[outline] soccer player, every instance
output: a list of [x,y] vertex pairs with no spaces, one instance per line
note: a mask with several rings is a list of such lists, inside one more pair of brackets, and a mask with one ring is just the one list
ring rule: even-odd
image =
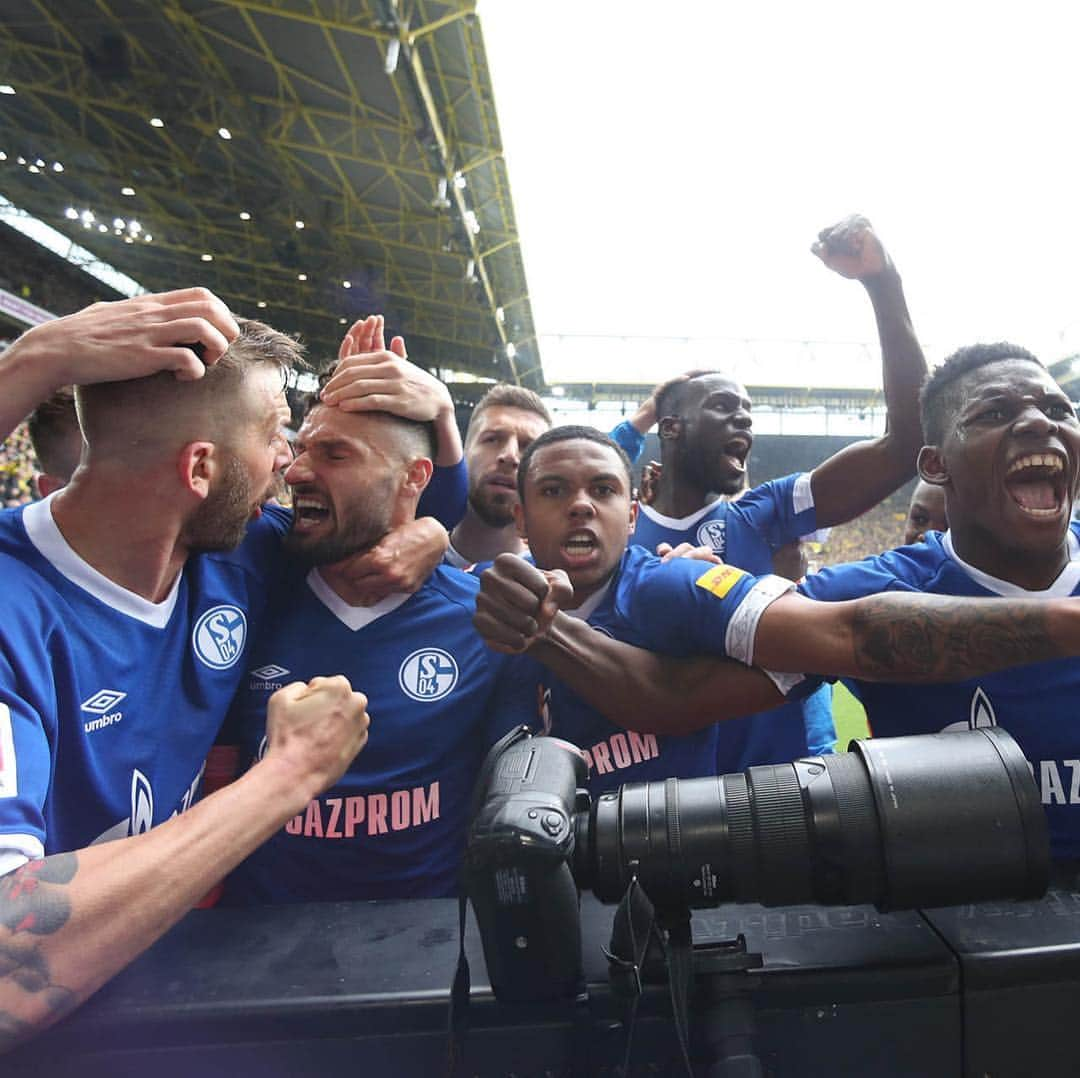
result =
[[[745,483],[747,461],[753,442],[751,402],[744,387],[724,374],[709,371],[667,389],[658,402],[662,466],[651,504],[641,506],[632,541],[655,553],[660,544],[708,545],[724,561],[759,575],[772,572],[772,557],[780,547],[829,526],[845,522],[870,509],[911,477],[922,438],[918,416],[918,389],[927,367],[910,321],[898,272],[867,220],[853,216],[822,232],[813,250],[835,273],[861,281],[870,298],[879,327],[888,422],[886,435],[847,447],[811,471],[766,482],[731,500]],[[831,722],[812,723],[800,704],[790,704],[774,714],[760,714],[726,730],[720,771],[740,770],[751,764],[783,761],[830,746],[835,737]],[[795,711],[803,715],[802,725],[791,720]]]
[[509,668],[516,662],[487,649],[471,625],[478,580],[444,564],[435,569],[415,594],[397,593],[374,605],[363,605],[343,564],[378,543],[389,530],[411,521],[432,469],[433,447],[430,426],[378,411],[350,412],[316,402],[305,418],[294,445],[297,455],[285,474],[293,492],[294,518],[286,543],[294,569],[249,665],[251,677],[235,706],[232,727],[240,739],[242,760],[257,760],[265,748],[267,699],[283,679],[305,678],[325,670],[342,671],[368,695],[379,729],[358,765],[306,806],[237,869],[226,885],[227,904],[313,900],[436,897],[454,893],[473,784],[486,749],[502,732],[536,718],[536,684],[515,677]]
[[79,464],[83,442],[75,408],[73,387],[63,386],[35,409],[28,421],[28,435],[40,470],[34,479],[38,497],[44,497],[65,485]]
[[191,289],[93,306],[26,332],[0,359],[0,431],[8,431],[32,406],[65,384],[110,380],[78,389],[86,442],[84,461],[69,486],[31,506],[0,513],[0,572],[4,581],[5,615],[0,621],[0,1051],[58,1018],[87,997],[180,918],[223,875],[341,773],[366,740],[366,701],[341,677],[289,683],[271,701],[269,750],[261,764],[232,786],[193,806],[200,770],[242,672],[248,642],[273,584],[285,514],[259,505],[279,457],[278,407],[285,368],[298,354],[295,342],[258,323],[237,323],[222,303],[204,289]]
[[[533,443],[521,464],[519,517],[536,564],[502,555],[483,576],[475,624],[491,646],[511,652],[527,651],[551,670],[547,728],[587,750],[591,764],[590,786],[594,793],[627,782],[711,774],[715,763],[715,738],[726,724],[714,721],[777,705],[783,690],[802,680],[705,659],[679,664],[647,654],[642,648],[675,656],[699,652],[727,655],[772,671],[810,670],[874,680],[903,677],[919,682],[967,678],[1011,665],[1077,653],[1080,648],[1080,603],[949,599],[939,595],[875,595],[849,603],[813,602],[776,577],[756,578],[733,567],[679,559],[666,563],[626,543],[633,525],[627,460],[604,436],[587,428],[556,428]],[[1028,502],[1048,500],[1046,489],[1023,493]],[[624,709],[618,726],[601,717]],[[1077,477],[1074,452],[1067,480]],[[919,714],[934,713],[925,703]]]
[[520,457],[532,440],[552,426],[551,416],[538,394],[524,387],[500,384],[487,391],[473,409],[466,432],[465,457],[468,475],[468,504],[464,516],[451,533],[446,561],[460,569],[475,563],[491,560],[500,553],[525,554],[526,547],[515,526],[513,512],[517,499],[516,475]]
[[930,531],[946,532],[948,525],[945,507],[945,497],[943,488],[920,479],[914,489],[910,500],[904,527],[904,544],[908,545],[918,542],[922,542]]
[[[1002,342],[959,349],[934,371],[922,391],[922,415],[928,443],[918,456],[922,481],[943,492],[948,531],[926,533],[922,542],[849,565],[833,567],[806,579],[801,590],[817,600],[845,600],[883,591],[923,592],[941,595],[1030,597],[1042,601],[1080,594],[1080,526],[1071,521],[1080,467],[1080,424],[1068,398],[1032,352]],[[1046,807],[1055,859],[1080,859],[1080,728],[1071,717],[1080,682],[1080,661],[1067,658],[947,685],[925,686],[901,682],[873,684],[856,675],[846,683],[864,704],[874,736],[889,736],[1000,724],[1016,738],[1031,764]],[[980,643],[992,644],[991,628],[977,628]]]

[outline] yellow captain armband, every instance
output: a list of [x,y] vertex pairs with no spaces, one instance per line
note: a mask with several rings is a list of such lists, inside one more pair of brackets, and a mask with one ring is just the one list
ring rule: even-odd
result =
[[749,575],[744,571],[734,566],[723,564],[713,566],[694,581],[696,585],[709,592],[718,598],[724,598],[740,579]]

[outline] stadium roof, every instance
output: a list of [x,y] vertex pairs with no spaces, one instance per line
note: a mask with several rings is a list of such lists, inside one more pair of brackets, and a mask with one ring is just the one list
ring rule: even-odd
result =
[[484,45],[473,2],[370,0],[5,0],[0,42],[0,193],[152,291],[203,282],[240,312],[304,334],[317,361],[335,353],[342,320],[383,311],[392,330],[406,335],[412,357],[425,365],[541,386],[542,375]]

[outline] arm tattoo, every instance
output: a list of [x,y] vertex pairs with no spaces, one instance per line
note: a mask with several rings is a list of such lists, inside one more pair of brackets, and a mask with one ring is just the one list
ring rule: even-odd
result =
[[899,680],[925,682],[964,680],[1004,668],[1062,657],[1064,650],[1050,634],[1048,612],[1039,600],[972,599],[904,593],[888,593],[857,600],[852,625],[857,676],[869,680]]
[[70,915],[70,904],[65,885],[71,882],[78,868],[78,859],[74,853],[63,853],[30,863],[0,878],[0,999],[10,1000],[23,995],[35,996],[31,1006],[42,1014],[40,1019],[29,1023],[0,1002],[0,1052],[5,1051],[37,1029],[71,1010],[79,1001],[75,993],[62,986],[53,984],[47,956],[40,951],[38,938],[54,934],[66,924]]

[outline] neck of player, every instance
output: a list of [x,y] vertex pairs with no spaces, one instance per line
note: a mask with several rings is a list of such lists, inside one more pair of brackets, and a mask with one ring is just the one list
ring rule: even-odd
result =
[[455,550],[471,564],[493,560],[499,553],[510,553],[520,555],[528,552],[527,544],[522,540],[514,523],[498,528],[485,524],[469,505],[464,517],[451,534],[451,542]]

